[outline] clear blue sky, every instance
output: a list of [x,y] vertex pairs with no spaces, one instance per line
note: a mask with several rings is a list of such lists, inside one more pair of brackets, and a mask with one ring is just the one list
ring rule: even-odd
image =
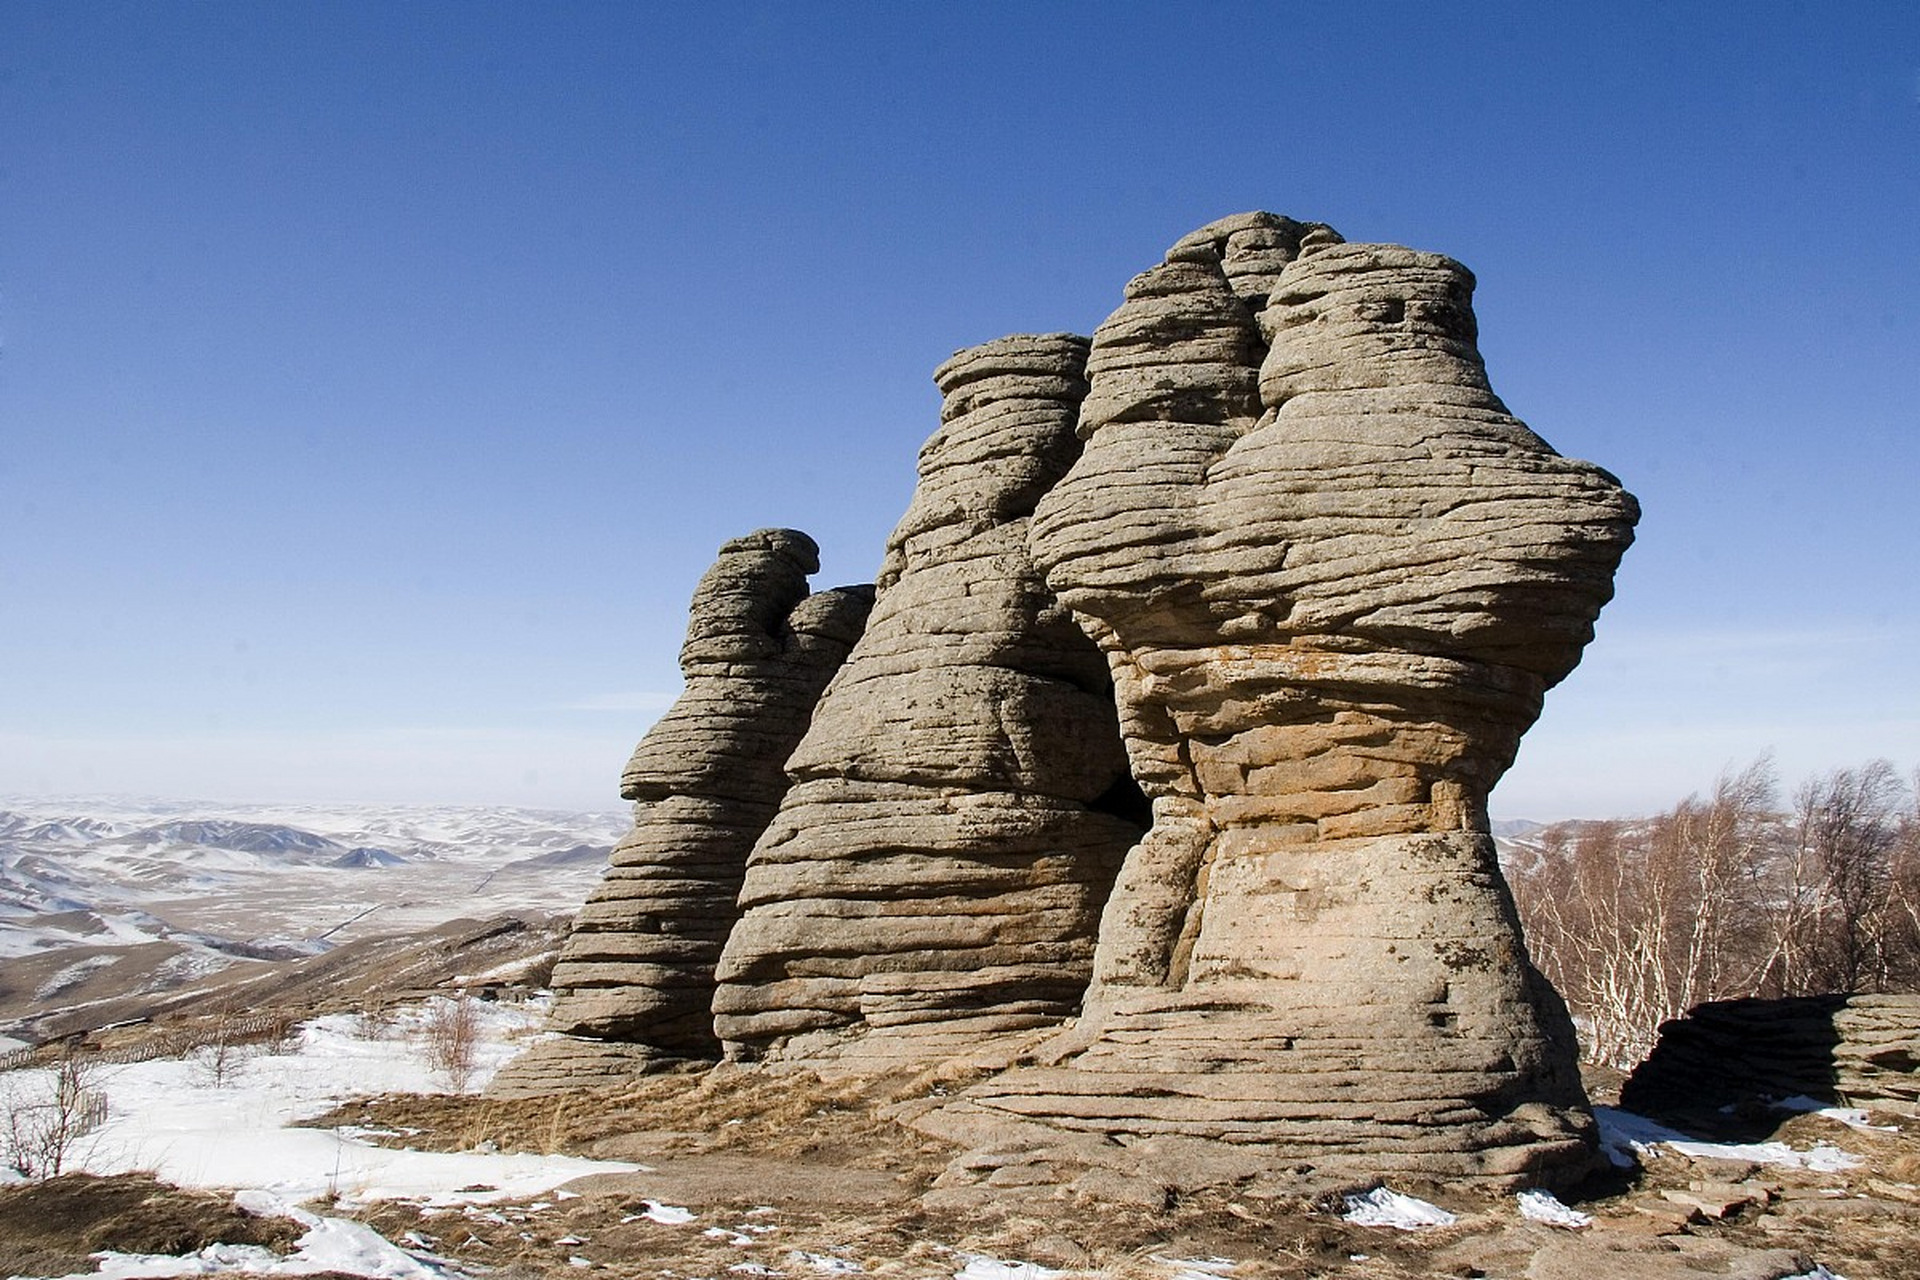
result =
[[1587,663],[1556,693],[1494,807],[1507,816],[1601,815],[1657,809],[1770,746],[1788,776],[1880,756],[1920,764],[1915,484],[1920,443],[1920,5],[1434,5],[5,3],[0,12],[0,793],[138,792],[201,797],[609,805],[625,752],[674,693],[686,597],[721,540],[766,524],[808,529],[826,548],[821,585],[871,578],[938,407],[928,374],[953,349],[1016,330],[1092,329],[1174,238],[1215,216],[1258,207],[1456,256],[1477,272],[1483,347],[1497,391],[1556,448],[1614,469],[1647,509]]

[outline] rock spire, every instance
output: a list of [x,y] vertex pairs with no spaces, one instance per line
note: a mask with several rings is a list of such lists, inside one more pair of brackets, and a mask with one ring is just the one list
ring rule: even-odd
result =
[[809,594],[807,578],[819,569],[817,545],[807,535],[790,529],[767,529],[727,542],[695,590],[680,659],[686,690],[637,746],[621,777],[621,795],[636,802],[634,826],[615,848],[603,880],[579,913],[553,972],[556,1001],[548,1028],[569,1035],[519,1059],[494,1083],[495,1094],[543,1092],[597,1080],[615,1081],[660,1057],[718,1057],[710,1012],[716,959],[737,917],[736,903],[748,853],[776,811],[788,785],[782,765],[806,730],[815,701],[858,637],[872,601],[872,588],[860,586]]
[[1131,790],[1104,659],[1047,590],[1027,551],[1029,513],[1080,452],[1073,425],[1084,388],[1085,338],[1055,334],[1007,338],[958,353],[935,373],[944,398],[940,427],[921,449],[919,486],[889,542],[868,627],[817,706],[812,725],[787,764],[793,785],[752,855],[741,897],[742,915],[720,962],[715,1025],[737,1056],[751,1056],[810,1032],[817,1048],[844,1032],[884,1030],[915,1043],[891,1052],[923,1055],[985,1034],[1054,1023],[1076,1010],[1090,973],[1096,925],[1114,870],[1144,825],[1124,814]]
[[[962,1146],[941,1194],[1052,1184],[1145,1199],[1216,1183],[1287,1194],[1385,1176],[1507,1187],[1577,1181],[1596,1154],[1565,1007],[1529,962],[1488,830],[1485,802],[1552,687],[1579,661],[1639,512],[1603,469],[1559,456],[1494,395],[1477,349],[1471,273],[1449,258],[1392,245],[1348,243],[1326,225],[1252,212],[1199,228],[1133,281],[1093,338],[1018,335],[960,352],[935,374],[945,401],[910,507],[892,536],[865,633],[849,595],[781,708],[694,694],[646,739],[627,778],[643,814],[555,972],[571,1027],[687,1053],[712,1049],[853,1071],[946,1061],[988,1074],[960,1095],[901,1105],[898,1117]],[[795,608],[803,572],[760,574],[725,610],[697,596],[688,654],[714,640],[715,680],[761,671],[770,634],[814,635]],[[713,992],[711,1024],[693,993]]]

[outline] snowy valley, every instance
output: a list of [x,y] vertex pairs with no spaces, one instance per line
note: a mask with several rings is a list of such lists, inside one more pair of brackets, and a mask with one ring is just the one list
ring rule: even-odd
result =
[[[113,1002],[114,1017],[125,1017],[124,997],[174,992],[226,971],[319,955],[352,942],[428,932],[459,919],[566,914],[576,909],[604,868],[609,850],[631,821],[625,812],[561,812],[506,808],[217,805],[178,802],[0,797],[0,1036],[19,1035],[19,1022],[92,1002]],[[69,1017],[62,1029],[79,1029],[86,1020]]]

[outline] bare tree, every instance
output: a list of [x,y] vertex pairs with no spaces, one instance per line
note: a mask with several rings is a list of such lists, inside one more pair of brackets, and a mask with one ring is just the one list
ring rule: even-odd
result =
[[1920,987],[1920,769],[1916,769],[1906,789],[1905,802],[1894,823],[1894,840],[1891,862],[1890,920],[1889,929],[1896,960],[1892,977],[1896,989],[1911,990]]
[[423,1044],[429,1065],[445,1079],[454,1093],[464,1092],[470,1083],[477,1064],[481,1029],[477,1003],[470,997],[462,993],[454,997],[436,999],[431,1003],[422,1032]]
[[1766,899],[1763,869],[1778,831],[1773,811],[1777,785],[1770,755],[1763,755],[1737,774],[1721,773],[1708,800],[1690,796],[1652,825],[1650,859],[1661,869],[1654,890],[1665,888],[1664,913],[1673,916],[1671,951],[1661,956],[1660,1006],[1672,1017],[1702,1001],[1748,992],[1754,980],[1757,949],[1750,925],[1753,911]]
[[210,1026],[196,1034],[197,1043],[191,1052],[194,1074],[200,1082],[215,1088],[223,1088],[237,1076],[250,1054],[244,1039],[245,1026],[231,1004],[220,1006],[214,1015]]
[[1897,879],[1904,807],[1910,804],[1910,794],[1889,763],[1881,759],[1855,769],[1841,769],[1804,783],[1794,794],[1791,840],[1782,853],[1771,915],[1772,944],[1766,966],[1755,986],[1763,994],[1783,996],[1887,989],[1898,972],[1914,968],[1910,949],[1901,945],[1902,906]]
[[1774,773],[1765,755],[1737,774],[1723,774],[1708,798],[1689,797],[1662,816],[1642,822],[1587,822],[1548,830],[1542,858],[1513,879],[1515,894],[1535,959],[1568,1000],[1591,1059],[1629,1067],[1651,1050],[1659,1024],[1703,1000],[1745,993],[1752,981],[1759,947],[1746,927],[1755,905],[1766,893],[1756,869],[1764,865],[1773,835]]
[[1660,1023],[1704,1001],[1751,995],[1780,996],[1915,988],[1920,982],[1920,774],[1911,787],[1883,760],[1822,775],[1795,790],[1790,811],[1779,813],[1773,763],[1764,756],[1738,773],[1724,774],[1708,797],[1690,797],[1652,820],[1567,824],[1546,830],[1541,858],[1513,873],[1512,884],[1535,960],[1567,997],[1590,1058],[1629,1067],[1650,1049]]
[[9,1079],[0,1088],[0,1108],[5,1109],[0,1129],[0,1164],[24,1178],[41,1179],[59,1176],[70,1162],[80,1139],[104,1122],[107,1111],[106,1096],[94,1087],[95,1064],[76,1052],[68,1052],[47,1069],[8,1072]]

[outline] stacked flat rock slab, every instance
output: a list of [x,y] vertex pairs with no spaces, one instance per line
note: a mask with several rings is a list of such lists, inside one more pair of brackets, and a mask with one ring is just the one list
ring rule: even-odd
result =
[[1833,995],[1769,1000],[1747,999],[1700,1004],[1682,1018],[1663,1023],[1655,1049],[1622,1087],[1622,1106],[1658,1114],[1676,1107],[1710,1112],[1755,1101],[1804,1097],[1920,1119],[1920,995]]
[[918,489],[889,542],[869,625],[816,708],[812,726],[787,764],[792,786],[752,855],[740,900],[742,912],[719,965],[714,1024],[735,1058],[759,1057],[778,1046],[790,1060],[828,1051],[852,1034],[886,1030],[926,1046],[1058,1021],[1077,1008],[1090,972],[1098,915],[1121,856],[1144,825],[1108,811],[1130,792],[1105,661],[1042,582],[1026,547],[1030,512],[1080,452],[1073,428],[1082,393],[1086,339],[1059,334],[1010,337],[959,353],[935,373],[944,398],[940,427],[921,451]]
[[1202,227],[1135,280],[1091,344],[1080,459],[1037,506],[1029,542],[1048,584],[1108,654],[1133,773],[1153,802],[1153,828],[1129,855],[1105,910],[1086,1016],[1027,1069],[998,1076],[917,1122],[976,1148],[948,1177],[1013,1186],[1084,1167],[1092,1180],[1324,1182],[1385,1176],[1513,1185],[1572,1181],[1592,1168],[1595,1147],[1566,1010],[1528,962],[1486,824],[1485,800],[1552,686],[1576,664],[1638,516],[1634,502],[1605,471],[1558,456],[1491,393],[1476,347],[1469,272],[1448,258],[1388,245],[1347,244],[1325,227],[1254,213]]
[[568,1038],[545,1042],[509,1065],[490,1088],[499,1097],[614,1083],[660,1058],[719,1056],[710,1015],[716,960],[737,916],[736,901],[750,850],[777,810],[788,785],[782,765],[806,730],[815,703],[859,636],[873,598],[867,586],[809,593],[807,578],[819,568],[815,542],[799,531],[771,528],[728,542],[695,590],[681,661],[686,691],[639,743],[622,776],[621,795],[636,802],[634,826],[612,852],[609,869],[577,917],[553,973],[556,1001],[548,1026]]

